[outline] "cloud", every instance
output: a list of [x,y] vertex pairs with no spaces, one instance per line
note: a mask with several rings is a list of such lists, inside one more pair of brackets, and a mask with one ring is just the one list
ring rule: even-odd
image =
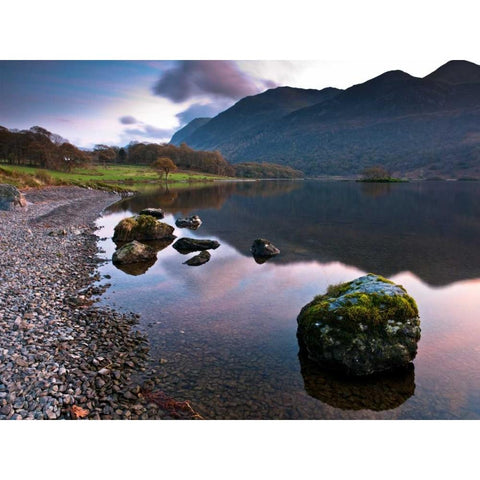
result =
[[134,124],[139,123],[137,119],[134,117],[130,115],[126,115],[119,118],[120,123],[126,125]]
[[266,89],[277,85],[269,80],[255,78],[249,74],[241,71],[234,61],[217,60],[197,61],[180,61],[171,69],[165,72],[153,88],[153,92],[157,95],[167,98],[176,103],[180,103],[192,98],[204,95],[233,100],[237,100],[246,96],[256,94]]
[[124,133],[130,135],[143,137],[148,138],[163,139],[170,138],[176,129],[169,129],[159,128],[151,125],[143,124],[137,128],[126,129]]
[[221,101],[213,103],[205,104],[196,103],[192,104],[189,108],[181,112],[176,115],[182,125],[189,123],[192,119],[203,117],[213,117],[215,116],[230,106],[231,102],[227,101]]

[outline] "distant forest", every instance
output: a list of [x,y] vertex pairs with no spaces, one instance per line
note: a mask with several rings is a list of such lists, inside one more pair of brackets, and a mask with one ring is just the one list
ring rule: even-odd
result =
[[235,176],[253,178],[298,178],[303,177],[303,173],[289,167],[266,163],[258,164],[253,162],[235,165],[228,163],[219,151],[212,151],[194,150],[184,143],[180,145],[131,142],[127,147],[121,147],[98,144],[91,150],[81,150],[60,136],[49,131],[39,126],[35,126],[27,130],[10,130],[0,125],[0,162],[15,165],[22,165],[54,170],[71,171],[76,168],[88,166],[92,164],[100,164],[104,166],[111,164],[122,164],[151,165],[158,157],[169,157],[179,169],[209,173],[224,176]]

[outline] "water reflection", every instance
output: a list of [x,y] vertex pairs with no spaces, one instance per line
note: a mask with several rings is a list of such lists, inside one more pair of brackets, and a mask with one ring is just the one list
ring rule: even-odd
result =
[[160,207],[173,214],[195,212],[203,219],[202,233],[219,237],[236,248],[241,254],[249,256],[249,247],[253,239],[263,237],[271,239],[283,252],[275,261],[282,264],[315,259],[323,263],[337,261],[389,277],[404,271],[412,272],[431,285],[441,286],[464,279],[480,277],[480,250],[477,245],[480,234],[480,184],[461,182],[423,182],[399,184],[370,184],[350,182],[273,181],[259,182],[229,183],[184,191],[178,191],[165,202],[164,191],[127,199],[111,207],[110,211],[128,210],[136,213],[145,207]]
[[309,359],[304,352],[300,351],[298,355],[303,379],[306,392],[312,397],[341,410],[363,410],[382,411],[397,408],[412,396],[415,390],[415,377],[413,364],[409,364],[405,369],[387,374],[358,378],[345,377],[330,372],[321,368]]
[[[110,238],[118,221],[146,206],[166,209],[165,222],[173,226],[184,204],[203,219],[202,227],[197,231],[175,229],[175,235],[218,240],[221,247],[211,251],[212,259],[199,269],[182,265],[186,258],[169,245],[159,253],[157,262],[141,276],[126,275],[109,263],[101,266],[101,273],[112,277],[105,302],[141,314],[140,327],[149,337],[153,364],[158,368],[165,392],[180,400],[189,400],[208,418],[480,418],[480,279],[451,283],[456,279],[479,275],[480,264],[477,243],[480,226],[479,185],[445,183],[392,185],[389,193],[379,196],[367,195],[359,184],[347,183],[297,182],[295,188],[283,190],[285,182],[267,196],[248,195],[229,185],[220,210],[213,207],[219,194],[213,187],[177,195],[173,210],[152,200],[128,199],[130,208],[115,206],[112,212],[101,219],[100,244],[110,259],[115,247]],[[399,271],[397,275],[388,275],[391,280],[404,286],[417,301],[422,325],[422,337],[413,369],[397,375],[365,379],[358,383],[332,376],[298,357],[296,317],[302,307],[332,284],[353,280],[369,270],[379,273]],[[269,238],[281,251],[280,255],[259,266],[250,253],[252,241],[259,237]],[[449,285],[433,288],[418,277],[429,280]],[[196,195],[203,203],[201,209],[193,200]],[[336,258],[328,263],[323,258]]]

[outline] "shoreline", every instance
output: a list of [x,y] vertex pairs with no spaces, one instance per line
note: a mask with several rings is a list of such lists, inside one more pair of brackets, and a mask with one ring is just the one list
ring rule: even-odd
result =
[[[0,419],[148,419],[200,418],[187,402],[178,402],[163,396],[155,381],[147,380],[143,385],[134,380],[144,372],[149,353],[148,339],[133,328],[140,316],[132,312],[125,313],[94,304],[109,286],[98,271],[99,258],[95,222],[105,208],[120,198],[119,194],[68,186],[24,190],[28,204],[26,208],[0,212]],[[93,285],[102,280],[101,286]]]

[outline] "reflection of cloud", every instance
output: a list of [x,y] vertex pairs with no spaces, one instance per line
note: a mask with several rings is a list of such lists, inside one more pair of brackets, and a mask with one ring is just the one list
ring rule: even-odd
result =
[[256,94],[265,89],[275,87],[274,83],[268,80],[255,79],[250,75],[241,71],[234,61],[214,60],[206,61],[179,61],[175,67],[165,73],[154,86],[153,90],[155,94],[169,99],[176,103],[182,102],[196,96],[207,95],[235,100],[250,95]]
[[123,124],[127,125],[139,123],[137,119],[134,117],[130,115],[126,115],[119,118],[120,123]]

